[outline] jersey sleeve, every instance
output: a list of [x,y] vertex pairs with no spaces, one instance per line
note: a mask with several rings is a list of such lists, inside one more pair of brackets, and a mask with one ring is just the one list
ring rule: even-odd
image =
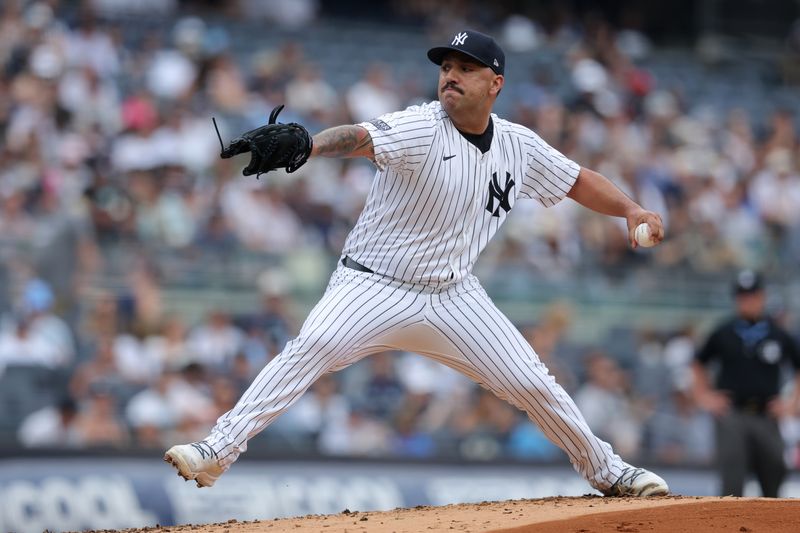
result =
[[553,206],[562,200],[572,188],[580,171],[580,166],[548,144],[532,131],[528,130],[528,135],[524,142],[524,147],[528,154],[528,164],[522,180],[521,195],[537,200],[546,207]]
[[796,339],[792,335],[781,329],[783,340],[784,350],[788,359],[796,372],[800,371],[800,348]]
[[718,329],[711,334],[705,342],[695,354],[695,360],[704,366],[709,363],[718,356],[718,341],[720,334],[720,330]]
[[384,170],[387,166],[399,171],[408,170],[421,161],[429,151],[434,129],[434,122],[426,116],[419,106],[412,106],[405,110],[386,114],[374,119],[357,124],[369,132],[373,143],[375,158],[375,162],[379,169]]

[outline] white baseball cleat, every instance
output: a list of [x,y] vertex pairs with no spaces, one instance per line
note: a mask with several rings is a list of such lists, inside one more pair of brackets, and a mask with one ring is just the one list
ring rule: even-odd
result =
[[205,440],[189,444],[172,446],[164,455],[164,459],[178,470],[178,475],[188,481],[195,480],[198,487],[212,487],[225,470],[218,463],[216,453]]
[[611,487],[603,491],[605,496],[633,496],[638,497],[657,496],[661,496],[669,494],[669,489],[667,483],[659,476],[645,469],[626,465],[623,469],[621,475]]

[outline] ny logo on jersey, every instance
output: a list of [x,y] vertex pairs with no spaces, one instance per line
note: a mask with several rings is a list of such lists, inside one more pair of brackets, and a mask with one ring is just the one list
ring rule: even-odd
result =
[[[496,171],[492,175],[492,180],[489,184],[489,196],[486,208],[494,217],[499,217],[501,207],[507,214],[511,208],[509,200],[509,194],[515,183],[509,172],[506,172],[506,180],[504,189],[501,188]],[[498,200],[498,205],[495,210],[494,201]]]
[[456,34],[452,42],[451,43],[452,46],[460,46],[464,45],[464,43],[468,35],[465,31],[460,33]]

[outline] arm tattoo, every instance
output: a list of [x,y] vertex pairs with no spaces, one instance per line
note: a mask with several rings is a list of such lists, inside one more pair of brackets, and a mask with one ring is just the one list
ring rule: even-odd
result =
[[321,132],[314,136],[313,143],[315,155],[327,157],[355,157],[362,156],[372,159],[374,155],[371,136],[367,130],[359,126],[349,125],[330,128]]

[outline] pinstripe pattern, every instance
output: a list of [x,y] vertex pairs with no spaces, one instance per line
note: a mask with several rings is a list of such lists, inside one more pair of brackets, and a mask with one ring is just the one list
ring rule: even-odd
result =
[[472,288],[466,291],[459,287],[434,297],[431,313],[427,317],[432,327],[446,337],[476,370],[489,390],[524,411],[549,439],[565,451],[578,472],[597,488],[611,485],[621,474],[622,460],[612,452],[611,446],[594,436],[573,401],[551,375],[522,335],[496,307],[474,277],[470,277]]
[[620,476],[623,463],[610,446],[593,435],[572,400],[550,375],[533,350],[511,323],[493,304],[474,276],[440,289],[390,279],[380,275],[364,273],[339,267],[332,277],[326,293],[308,317],[298,337],[264,368],[233,409],[220,417],[208,441],[216,451],[223,467],[228,467],[247,447],[247,440],[259,432],[291,405],[324,373],[342,369],[368,355],[388,348],[418,352],[452,367],[527,413],[549,438],[566,452],[576,470],[598,489],[607,488]]
[[[220,417],[208,440],[225,469],[247,448],[247,442],[297,400],[323,374],[343,368],[372,353],[388,348],[418,352],[452,367],[527,413],[549,438],[566,452],[576,470],[600,491],[613,485],[625,465],[608,444],[594,436],[568,394],[558,385],[528,343],[492,302],[471,272],[475,260],[506,218],[518,198],[530,198],[550,207],[565,197],[576,179],[580,167],[543,142],[533,131],[493,116],[494,134],[490,149],[484,153],[468,142],[455,128],[437,101],[380,117],[379,128],[371,123],[362,124],[372,136],[378,170],[363,213],[347,239],[343,252],[376,273],[366,273],[339,267],[334,273],[323,297],[311,312],[298,335],[260,373],[233,409]],[[500,185],[510,192],[496,210],[486,205],[491,193]]]
[[346,242],[343,252],[372,270],[395,279],[438,287],[463,279],[468,275],[478,256],[505,220],[507,213],[502,209],[496,217],[484,209],[489,196],[489,186],[493,173],[503,177],[508,173],[515,182],[509,200],[512,208],[517,198],[532,198],[549,208],[566,196],[578,175],[579,166],[548,145],[535,132],[492,115],[495,136],[488,152],[483,153],[460,134],[437,101],[382,116],[379,120],[389,127],[378,128],[371,121],[359,124],[369,131],[372,138],[378,170],[364,210]]
[[277,416],[296,401],[319,377],[328,372],[342,369],[363,357],[382,348],[374,341],[393,329],[412,323],[422,308],[424,299],[419,297],[420,291],[409,290],[398,282],[339,267],[332,277],[325,294],[309,315],[298,336],[287,344],[283,351],[265,366],[231,411],[227,412],[218,419],[209,442],[218,452],[219,460],[223,466],[232,463],[246,448],[246,441],[259,432]]

